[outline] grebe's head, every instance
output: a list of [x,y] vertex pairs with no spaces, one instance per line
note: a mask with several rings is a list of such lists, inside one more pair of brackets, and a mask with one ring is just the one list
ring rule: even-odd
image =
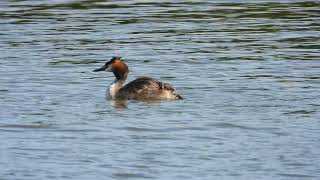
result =
[[118,80],[125,80],[127,78],[128,72],[129,72],[128,67],[121,59],[121,57],[115,56],[113,57],[112,57],[110,61],[106,62],[104,66],[93,71],[94,72],[102,71],[113,72],[115,76]]

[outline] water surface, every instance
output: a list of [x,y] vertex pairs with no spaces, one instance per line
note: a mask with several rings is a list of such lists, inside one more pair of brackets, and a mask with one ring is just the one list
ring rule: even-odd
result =
[[[318,179],[320,175],[320,111],[320,53],[320,3],[316,1],[162,1],[158,2],[144,1],[109,1],[99,0],[65,1],[60,0],[44,1],[26,1],[13,0],[0,2],[0,173],[1,178],[8,179],[202,179]],[[173,84],[186,100],[166,102],[129,102],[125,106],[105,99],[106,88],[113,80],[113,74],[91,72],[115,55],[121,55],[130,68],[129,80],[142,76],[150,76]]]

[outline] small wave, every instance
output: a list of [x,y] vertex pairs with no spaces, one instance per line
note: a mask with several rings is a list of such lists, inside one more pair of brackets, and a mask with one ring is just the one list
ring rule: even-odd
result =
[[291,174],[287,173],[281,173],[277,175],[288,177],[292,177],[291,178],[293,177],[306,178],[306,177],[311,178],[309,177],[314,177],[314,176],[303,174],[299,174],[289,173]]
[[40,129],[38,128],[43,129],[49,128],[53,125],[47,124],[6,124],[4,125],[0,125],[0,128],[9,128],[24,129]]
[[300,114],[307,115],[315,113],[315,111],[300,110],[295,110],[297,111],[292,111],[284,113],[285,115],[289,115]]
[[230,123],[216,123],[212,124],[208,124],[208,126],[212,126],[220,128],[230,128],[245,129],[254,130],[258,128],[255,128],[241,125],[238,125]]
[[120,179],[125,178],[125,179],[128,178],[152,178],[150,177],[140,173],[113,173],[113,176],[116,178],[122,178]]

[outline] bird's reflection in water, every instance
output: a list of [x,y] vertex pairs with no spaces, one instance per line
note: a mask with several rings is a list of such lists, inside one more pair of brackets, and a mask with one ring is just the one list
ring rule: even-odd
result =
[[160,105],[161,100],[138,100],[140,101],[136,100],[112,100],[110,101],[112,106],[116,108],[128,108],[128,104],[131,103],[139,103],[143,105],[153,105],[151,106],[157,105],[155,106]]
[[111,100],[111,105],[116,108],[127,108],[128,107],[127,104],[128,104],[127,100]]

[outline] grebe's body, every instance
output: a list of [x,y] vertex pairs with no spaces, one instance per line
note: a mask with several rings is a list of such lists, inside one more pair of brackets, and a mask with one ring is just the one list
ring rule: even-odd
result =
[[147,77],[142,77],[135,80],[125,85],[124,84],[129,72],[127,65],[122,61],[120,57],[114,57],[109,61],[101,68],[94,70],[94,72],[100,71],[104,71],[113,72],[116,78],[116,79],[110,87],[109,92],[109,98],[116,100],[171,100],[182,99],[182,97],[176,93],[176,90],[170,84],[166,83]]

